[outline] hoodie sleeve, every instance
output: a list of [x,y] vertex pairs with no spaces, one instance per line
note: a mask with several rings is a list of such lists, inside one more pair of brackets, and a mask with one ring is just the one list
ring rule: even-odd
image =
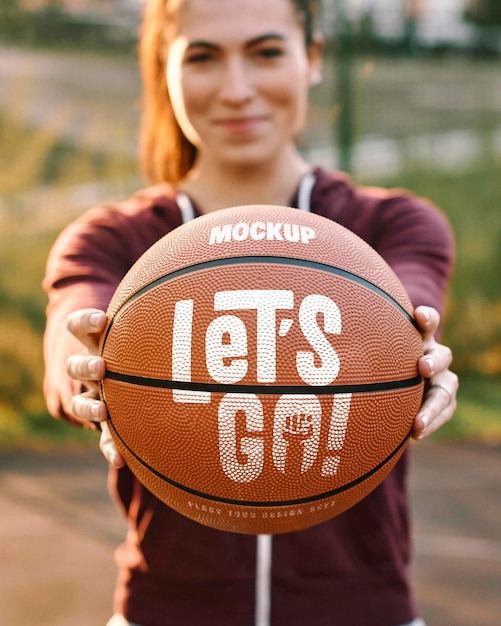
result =
[[115,211],[104,209],[90,213],[67,227],[57,239],[48,258],[43,286],[48,296],[48,303],[46,311],[46,327],[44,335],[44,353],[45,367],[44,390],[48,410],[54,416],[81,426],[92,428],[93,424],[79,420],[71,413],[70,404],[72,396],[81,391],[80,383],[70,378],[66,372],[66,361],[69,355],[82,350],[82,344],[66,329],[66,319],[69,313],[78,309],[92,307],[105,310],[118,284],[130,264],[126,242],[118,234],[117,222],[119,218]]
[[392,268],[405,287],[414,306],[427,305],[436,308],[442,315],[447,287],[450,279],[455,252],[453,235],[449,223],[443,214],[430,203],[425,200],[405,195],[390,195],[381,200],[376,211],[372,244]]

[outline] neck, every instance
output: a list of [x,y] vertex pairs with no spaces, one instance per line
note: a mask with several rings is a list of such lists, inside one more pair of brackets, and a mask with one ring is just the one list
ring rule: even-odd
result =
[[267,163],[254,166],[223,166],[200,159],[191,176],[181,183],[179,188],[190,196],[197,205],[202,213],[208,213],[222,208],[252,204],[288,205],[302,177],[311,169],[308,163],[302,159],[295,149],[291,148],[285,152],[281,159],[274,160],[272,164]]

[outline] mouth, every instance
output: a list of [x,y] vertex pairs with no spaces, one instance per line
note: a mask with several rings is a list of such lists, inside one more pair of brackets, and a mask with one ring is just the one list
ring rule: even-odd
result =
[[266,118],[263,116],[248,116],[246,117],[235,117],[219,118],[214,121],[215,126],[216,126],[235,133],[245,133],[257,130],[262,125],[266,122]]

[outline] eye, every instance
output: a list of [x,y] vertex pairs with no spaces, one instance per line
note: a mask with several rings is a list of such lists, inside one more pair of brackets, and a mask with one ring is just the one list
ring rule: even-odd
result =
[[185,63],[196,65],[201,65],[206,64],[216,59],[218,52],[217,48],[211,45],[196,44],[189,47],[185,54]]
[[278,46],[267,45],[269,46],[262,47],[258,49],[257,54],[260,57],[264,59],[273,59],[281,57],[284,53],[283,49]]
[[191,53],[185,58],[185,62],[189,64],[203,64],[208,62],[212,59],[212,55],[208,52],[199,52],[195,53]]

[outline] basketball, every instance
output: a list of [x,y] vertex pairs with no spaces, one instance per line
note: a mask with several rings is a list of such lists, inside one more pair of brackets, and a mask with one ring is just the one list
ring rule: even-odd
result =
[[337,516],[369,494],[391,470],[406,447],[422,399],[423,383],[416,365],[422,353],[422,338],[413,319],[413,308],[403,286],[384,260],[364,241],[340,225],[321,216],[286,207],[246,206],[216,211],[184,224],[158,241],[134,264],[117,289],[107,311],[108,321],[99,346],[107,367],[100,391],[109,411],[109,425],[117,447],[132,472],[155,496],[181,514],[212,528],[242,533],[272,534],[303,529]]

